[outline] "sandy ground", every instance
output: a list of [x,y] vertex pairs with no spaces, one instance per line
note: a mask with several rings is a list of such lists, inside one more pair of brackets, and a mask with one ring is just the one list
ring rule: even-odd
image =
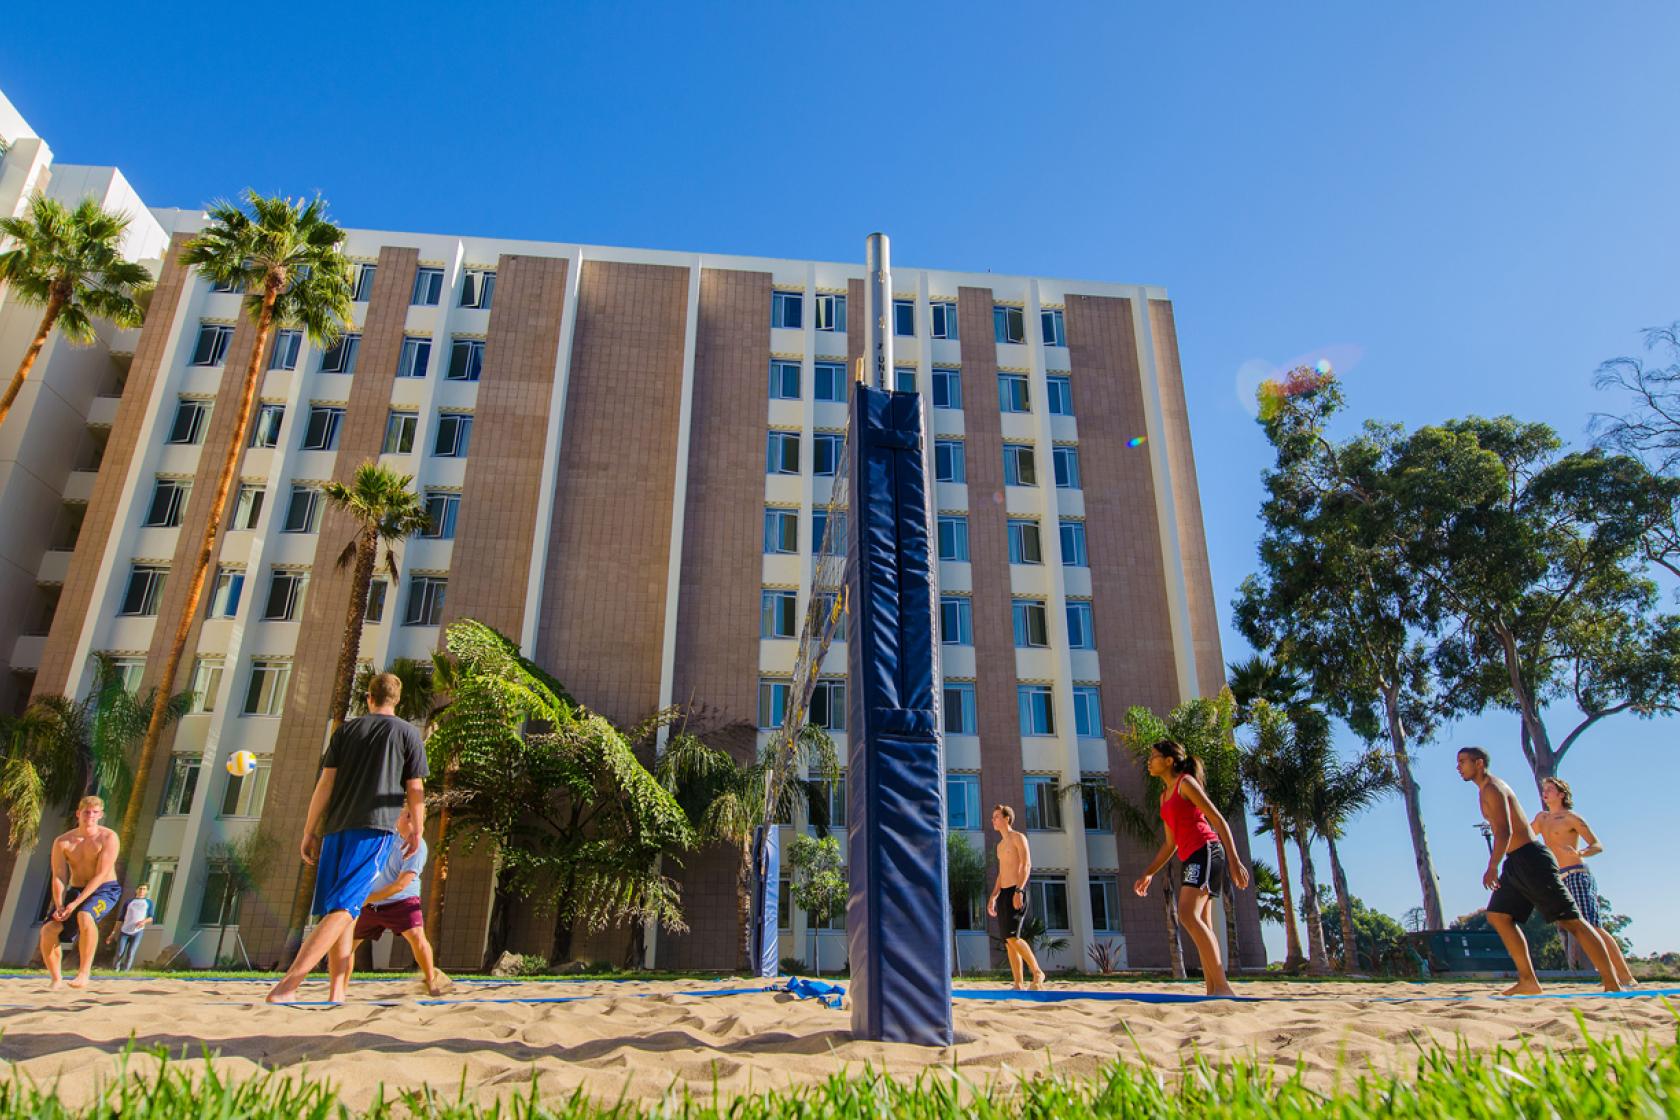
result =
[[[141,1047],[163,1047],[197,1069],[207,1048],[225,1075],[275,1068],[334,1083],[351,1106],[364,1106],[382,1084],[387,1094],[427,1084],[453,1098],[463,1083],[479,1099],[527,1090],[535,1073],[546,1096],[582,1089],[593,1097],[655,1099],[682,1085],[705,1097],[808,1083],[867,1065],[909,1078],[930,1067],[958,1067],[971,1084],[994,1084],[1048,1068],[1070,1075],[1094,1073],[1117,1056],[1172,1067],[1197,1050],[1211,1057],[1254,1055],[1304,1067],[1325,1086],[1352,1070],[1413,1068],[1419,1047],[1463,1039],[1479,1050],[1526,1039],[1561,1049],[1579,1044],[1578,1012],[1594,1035],[1675,1041],[1677,999],[1586,997],[1505,1000],[1488,998],[1498,984],[1245,983],[1238,990],[1264,1002],[1152,1003],[1083,1000],[1049,1004],[959,999],[954,1003],[958,1044],[946,1050],[852,1040],[849,1013],[771,993],[706,998],[686,993],[758,984],[739,981],[461,983],[450,998],[467,1002],[428,1005],[412,981],[357,981],[350,1002],[338,1007],[271,1007],[260,1003],[265,984],[97,977],[90,992],[47,992],[44,980],[0,979],[0,1058],[39,1084],[57,1081],[66,1104],[79,1104],[117,1068],[113,1057],[131,1037]],[[1200,993],[1199,985],[1136,982],[1098,985],[1054,984],[1071,990]],[[592,996],[565,1003],[495,1003],[491,999]],[[325,984],[310,983],[302,994],[320,998]],[[1553,985],[1553,992],[1587,992],[1585,986]]]

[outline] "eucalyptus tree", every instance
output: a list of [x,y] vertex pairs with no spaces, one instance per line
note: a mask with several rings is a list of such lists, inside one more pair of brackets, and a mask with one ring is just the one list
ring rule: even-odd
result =
[[108,211],[90,196],[71,209],[39,192],[31,198],[27,216],[0,217],[0,237],[9,238],[12,246],[0,254],[0,282],[12,298],[44,308],[37,330],[0,398],[0,426],[4,422],[54,328],[73,343],[88,344],[95,339],[94,321],[102,318],[120,327],[138,327],[143,319],[142,297],[153,285],[147,268],[123,258],[120,245],[131,220],[127,215]]
[[[1662,352],[1667,364],[1626,356],[1603,363],[1594,380],[1600,390],[1621,390],[1629,400],[1625,412],[1595,415],[1593,425],[1601,446],[1641,459],[1653,473],[1667,480],[1680,479],[1680,322],[1644,331],[1646,351]],[[1647,560],[1680,578],[1680,503],[1673,504],[1666,517],[1654,519],[1642,544]]]
[[279,327],[301,328],[316,344],[327,345],[339,337],[352,313],[350,265],[342,250],[346,233],[328,220],[325,203],[264,196],[248,190],[243,206],[225,201],[210,206],[207,226],[182,249],[181,263],[222,286],[246,292],[242,310],[255,327],[255,336],[243,375],[235,421],[218,472],[202,539],[188,577],[188,591],[175,622],[175,633],[164,658],[159,690],[135,765],[138,788],[118,829],[124,854],[132,851],[146,782],[164,730],[167,696],[174,685],[224,527],[227,502],[247,441],[253,405],[273,330]]

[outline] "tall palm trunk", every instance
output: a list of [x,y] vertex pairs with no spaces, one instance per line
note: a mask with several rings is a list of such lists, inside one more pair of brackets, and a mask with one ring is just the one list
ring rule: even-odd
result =
[[1420,792],[1413,775],[1407,745],[1407,735],[1399,705],[1398,687],[1390,686],[1383,689],[1386,721],[1410,833],[1416,869],[1419,878],[1427,928],[1437,930],[1446,928],[1438,884],[1422,817]]
[[433,860],[432,873],[425,918],[425,923],[429,938],[436,944],[439,937],[439,924],[443,910],[448,878],[448,854],[446,846],[447,833],[450,821],[450,810],[446,801],[454,787],[456,767],[453,762],[446,766],[443,778],[443,789],[445,804],[439,811],[437,818],[436,851]]
[[66,297],[55,288],[47,303],[39,328],[0,400],[0,425],[4,422],[66,303]]
[[273,323],[273,309],[279,293],[279,282],[271,277],[266,281],[255,341],[248,361],[241,390],[239,410],[213,494],[202,543],[191,574],[187,597],[157,685],[154,703],[135,767],[133,784],[118,835],[123,861],[131,859],[141,806],[146,800],[146,788],[167,719],[169,699],[173,694],[176,677],[202,597],[206,577],[216,553],[224,523],[227,499],[243,453],[262,365]]
[[1274,807],[1268,807],[1276,850],[1279,880],[1281,885],[1286,941],[1286,955],[1285,968],[1290,971],[1299,970],[1304,960],[1288,868],[1287,850],[1284,838],[1284,822],[1282,813]]
[[1310,853],[1309,834],[1305,826],[1296,826],[1295,835],[1302,870],[1303,916],[1307,929],[1309,972],[1326,973],[1330,971],[1324,941],[1321,913],[1318,904],[1318,891],[1315,870]]
[[1349,973],[1358,972],[1358,954],[1351,908],[1351,896],[1348,889],[1344,868],[1340,860],[1334,830],[1328,830],[1323,834],[1327,844],[1331,867],[1333,887],[1337,898],[1343,946],[1343,971]]

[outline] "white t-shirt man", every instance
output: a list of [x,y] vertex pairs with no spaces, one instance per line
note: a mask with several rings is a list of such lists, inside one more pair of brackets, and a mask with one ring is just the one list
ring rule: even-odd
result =
[[135,898],[130,901],[125,909],[121,930],[122,934],[129,935],[140,932],[149,923],[152,912],[152,905],[149,899]]

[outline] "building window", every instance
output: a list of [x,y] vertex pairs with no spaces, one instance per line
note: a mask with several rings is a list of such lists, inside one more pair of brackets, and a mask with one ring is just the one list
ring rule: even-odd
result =
[[305,573],[297,570],[276,569],[271,572],[269,591],[262,617],[263,621],[295,621],[299,610],[307,577]]
[[[827,510],[815,510],[812,515],[812,553],[814,558],[824,551],[824,547],[828,540],[828,526],[829,516]],[[845,538],[846,524],[844,512],[838,512],[835,517],[835,538],[829,551],[840,556],[846,553],[846,542]]]
[[282,403],[258,403],[250,425],[249,447],[259,449],[271,449],[278,446],[280,428],[284,419],[285,407]]
[[772,291],[772,328],[802,328],[803,295],[796,292]]
[[807,723],[831,731],[844,731],[846,726],[846,688],[844,680],[820,679],[815,683],[807,713]]
[[828,362],[817,362],[814,366],[814,399],[819,402],[845,403],[847,399],[848,383],[844,364]]
[[133,565],[119,613],[120,615],[148,617],[157,615],[164,582],[169,572],[168,566],[142,565]]
[[209,402],[201,400],[181,398],[166,442],[173,445],[197,445],[202,443],[211,406]]
[[1053,707],[1053,695],[1050,685],[1023,685],[1018,687],[1018,700],[1020,731],[1023,736],[1050,736],[1056,734]]
[[976,702],[975,684],[970,681],[947,681],[943,687],[943,715],[946,734],[972,735],[977,733]]
[[214,294],[241,294],[245,291],[242,279],[211,279],[209,286],[209,291]]
[[935,440],[935,456],[936,482],[966,483],[965,446],[962,440]]
[[994,305],[993,311],[995,339],[997,343],[1023,343],[1025,338],[1024,323],[1024,312],[1022,308],[999,305]]
[[249,774],[240,776],[229,773],[220,809],[220,817],[259,818],[265,799],[272,767],[272,757],[267,755],[257,755],[256,768]]
[[1003,449],[1005,481],[1007,485],[1026,486],[1037,486],[1036,465],[1033,447],[1029,444],[1005,443]]
[[312,405],[310,411],[301,447],[304,451],[336,451],[345,409],[333,407]]
[[799,473],[799,433],[772,430],[767,435],[766,474],[795,475]]
[[1040,875],[1035,874],[1028,881],[1029,912],[1040,917],[1045,926],[1046,932],[1064,933],[1070,929],[1066,877],[1062,875]]
[[1113,875],[1092,875],[1089,880],[1093,934],[1115,934],[1121,932],[1120,899],[1118,877]]
[[190,365],[205,367],[219,366],[224,363],[233,332],[233,327],[219,324],[204,324],[200,327]]
[[111,657],[110,662],[111,674],[123,689],[132,695],[138,695],[147,660],[140,658]]
[[980,791],[978,774],[965,773],[961,774],[947,774],[946,780],[947,802],[947,824],[949,829],[978,829],[982,827],[980,816]]
[[893,300],[894,336],[905,337],[913,337],[915,333],[915,308],[914,301],[908,300]]
[[1046,606],[1043,600],[1017,598],[1012,601],[1014,643],[1017,648],[1040,648],[1048,646],[1048,638]]
[[413,412],[391,411],[388,415],[387,425],[382,445],[382,454],[410,454],[413,450],[418,422],[418,414]]
[[168,859],[148,859],[143,866],[141,880],[148,888],[148,895],[153,904],[153,924],[164,923],[170,892],[177,867],[177,860],[173,858]]
[[1064,312],[1058,309],[1041,310],[1041,320],[1043,341],[1046,346],[1066,347],[1066,342]]
[[359,263],[354,266],[352,300],[359,303],[370,301],[378,266],[371,263]]
[[160,816],[180,816],[190,814],[201,767],[200,755],[177,754],[172,757],[158,812]]
[[421,267],[417,270],[410,304],[417,306],[437,306],[440,302],[444,273],[442,269],[433,267]]
[[942,561],[952,561],[965,562],[969,561],[968,528],[966,515],[941,515],[938,519],[938,559]]
[[766,508],[764,522],[764,553],[769,554],[796,554],[798,550],[798,511],[779,507]]
[[465,269],[464,274],[462,295],[460,304],[461,308],[487,310],[491,309],[496,280],[496,272],[491,270]]
[[968,646],[973,645],[972,616],[972,599],[966,596],[942,596],[940,602],[940,639],[942,644]]
[[761,639],[780,639],[797,637],[796,592],[789,590],[764,590],[761,594]]
[[1039,526],[1036,521],[1010,519],[1007,524],[1007,528],[1010,564],[1042,564],[1042,556]]
[[278,716],[282,712],[291,669],[291,661],[258,659],[253,661],[243,712],[249,716]]
[[1081,489],[1081,479],[1077,447],[1054,447],[1053,452],[1053,464],[1057,488]]
[[937,301],[930,304],[931,327],[931,336],[936,339],[958,340],[957,303],[949,301]]
[[382,622],[388,591],[388,582],[384,579],[375,579],[370,582],[364,617],[364,622],[371,624],[377,624]]
[[269,371],[292,371],[296,369],[302,343],[302,331],[295,329],[282,329],[275,332],[270,354]]
[[252,530],[258,527],[265,500],[265,487],[258,483],[240,483],[236,498],[233,528],[237,530]]
[[191,483],[183,480],[159,478],[156,482],[153,496],[143,523],[143,527],[178,527],[181,523],[183,511],[191,489]]
[[1062,561],[1063,566],[1074,567],[1088,567],[1088,559],[1085,523],[1081,521],[1062,520],[1060,524],[1060,538]]
[[216,575],[213,591],[210,599],[209,618],[232,618],[236,616],[241,601],[245,574],[242,569],[219,568]]
[[440,624],[444,608],[448,580],[442,577],[416,576],[411,579],[410,591],[403,625],[414,626],[436,626]]
[[321,492],[318,488],[293,484],[287,512],[282,531],[289,533],[314,533],[318,531],[322,502]]
[[208,861],[204,889],[196,924],[202,927],[215,927],[238,924],[239,919],[241,895],[231,891],[230,878],[231,870],[227,861],[213,859]]
[[460,494],[455,492],[428,492],[425,499],[425,510],[429,523],[421,535],[430,539],[454,540],[460,498]]
[[1088,832],[1108,833],[1113,831],[1112,807],[1108,797],[1104,795],[1105,782],[1100,778],[1087,777],[1081,781],[1081,799],[1084,830]]
[[819,331],[832,332],[845,332],[847,328],[847,301],[845,295],[817,294],[814,301],[815,329]]
[[195,660],[190,691],[192,697],[189,712],[195,714],[205,714],[214,712],[217,706],[225,662],[223,658],[219,657],[199,657]]
[[361,338],[360,334],[352,333],[342,333],[323,354],[320,373],[353,374]]
[[465,413],[440,412],[433,453],[435,457],[454,458],[467,457],[472,425],[472,415]]
[[843,448],[843,436],[833,433],[816,433],[813,437],[813,472],[815,476],[830,477],[836,475]]
[[917,392],[916,381],[916,370],[912,367],[900,366],[895,368],[895,390],[899,392],[912,393]]
[[760,679],[758,694],[758,726],[763,729],[780,728],[785,719],[791,686],[791,682]]
[[780,360],[772,360],[770,364],[770,399],[798,400],[801,395],[800,383],[801,367],[799,362]]
[[412,336],[405,336],[402,343],[396,376],[400,378],[424,378],[428,372],[431,347],[431,338]]
[[1006,373],[998,375],[998,393],[1000,411],[1007,413],[1027,413],[1031,412],[1028,381],[1027,376]]
[[1104,738],[1101,718],[1099,689],[1095,686],[1074,686],[1073,691],[1073,705],[1077,736],[1087,738]]
[[1092,604],[1087,601],[1071,601],[1066,604],[1069,646],[1072,649],[1094,649],[1093,620]]
[[1028,775],[1024,777],[1023,820],[1025,829],[1035,831],[1059,831],[1063,828],[1060,801],[1057,794],[1058,781],[1055,777],[1047,775]]
[[484,340],[455,338],[451,344],[450,359],[445,379],[453,381],[478,382],[483,364]]
[[932,387],[933,407],[941,409],[960,410],[962,406],[960,371],[956,369],[935,367],[932,371]]
[[1074,416],[1071,386],[1071,379],[1066,376],[1050,375],[1047,380],[1048,411],[1053,415]]

